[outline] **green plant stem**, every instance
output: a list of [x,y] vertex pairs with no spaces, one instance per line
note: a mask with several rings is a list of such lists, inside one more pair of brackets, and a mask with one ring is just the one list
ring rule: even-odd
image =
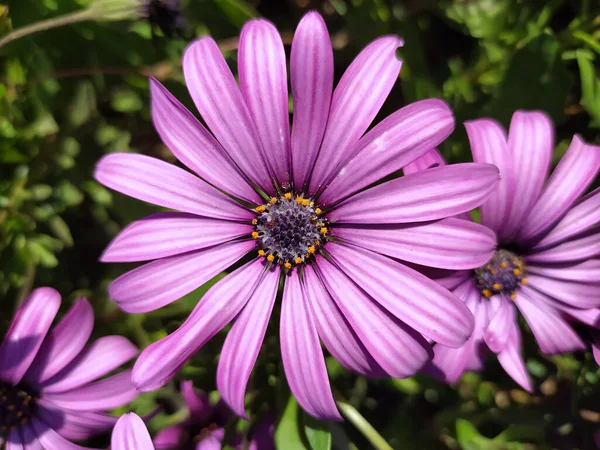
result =
[[367,420],[360,414],[356,408],[347,403],[337,400],[336,403],[343,416],[350,421],[377,450],[393,450],[392,448]]
[[26,36],[42,31],[93,19],[94,15],[93,11],[90,9],[85,9],[87,10],[78,11],[38,22],[25,26],[13,31],[7,35],[0,39],[0,48],[11,42]]

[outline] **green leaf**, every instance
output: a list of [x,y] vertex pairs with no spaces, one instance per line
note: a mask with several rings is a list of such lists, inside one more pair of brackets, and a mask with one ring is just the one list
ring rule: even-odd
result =
[[258,12],[251,6],[247,3],[241,0],[216,0],[215,3],[228,18],[233,25],[241,28],[246,21],[259,16]]
[[475,440],[481,437],[476,427],[472,423],[465,419],[460,419],[460,418],[456,420],[456,429],[457,439],[459,443],[463,447],[471,441]]
[[67,247],[72,247],[74,243],[70,230],[68,226],[64,220],[59,216],[53,216],[49,222],[49,226],[54,235],[60,239]]
[[499,33],[503,30],[508,17],[508,13],[511,9],[511,2],[507,0],[475,0],[477,1],[461,2],[457,1],[449,3],[445,11],[448,18],[464,26],[468,31],[470,35],[476,38],[497,38]]
[[596,75],[594,67],[590,57],[589,58],[588,53],[582,50],[577,50],[576,55],[580,73],[581,83],[581,91],[582,93],[580,103],[593,118],[594,120],[592,126],[600,127],[600,81]]
[[82,125],[87,122],[96,111],[96,94],[93,85],[88,79],[79,83],[76,89],[75,95],[69,109],[68,120],[72,126],[77,127]]
[[121,89],[113,93],[111,100],[111,104],[114,109],[119,112],[126,113],[130,113],[138,111],[142,109],[144,105],[139,95],[135,92],[130,90]]
[[318,420],[307,414],[303,414],[304,430],[307,439],[311,449],[314,450],[331,450],[331,430],[329,424]]
[[290,395],[285,409],[283,415],[278,424],[275,433],[275,445],[278,450],[311,450],[303,441],[301,431],[299,425],[299,407],[297,402],[294,397]]

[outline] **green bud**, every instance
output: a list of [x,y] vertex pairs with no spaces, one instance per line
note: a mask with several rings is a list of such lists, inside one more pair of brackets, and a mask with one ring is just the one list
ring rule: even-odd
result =
[[141,0],[94,0],[88,9],[92,14],[94,20],[101,21],[111,21],[134,20],[140,19],[144,16],[143,1]]

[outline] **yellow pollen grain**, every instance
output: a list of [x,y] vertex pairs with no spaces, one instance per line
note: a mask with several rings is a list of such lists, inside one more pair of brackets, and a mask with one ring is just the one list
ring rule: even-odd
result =
[[265,255],[265,251],[261,249],[262,250],[258,250],[258,254],[259,256],[264,257]]
[[255,208],[256,213],[257,212],[264,212],[266,208],[264,207],[266,206],[260,205]]
[[527,284],[528,282],[529,281],[525,278],[524,277],[521,281],[522,284]]
[[289,193],[285,193],[284,196],[287,200],[290,200],[292,198],[292,194],[288,192]]
[[320,233],[322,234],[326,234],[328,232],[328,228],[327,227],[324,227],[320,228]]
[[257,225],[258,221],[257,219],[253,219],[251,223],[254,225]]
[[284,264],[284,267],[289,270],[290,269],[292,268],[292,264],[288,261],[287,260]]
[[484,296],[488,298],[492,296],[492,292],[488,289],[484,289],[482,292]]
[[315,246],[311,246],[309,247],[308,248],[308,253],[314,254],[316,251],[316,250]]
[[513,272],[514,275],[519,275],[521,274],[521,270],[519,269],[514,269]]
[[502,287],[503,286],[499,283],[494,283],[492,287],[496,290],[500,290]]
[[275,197],[271,197],[270,200],[270,202],[274,204],[277,203],[277,198]]
[[305,207],[309,205],[309,200],[305,199],[302,201],[302,205]]
[[516,300],[516,294],[514,291],[510,296],[510,298],[512,301]]
[[270,207],[273,205],[270,203],[271,202],[267,203],[267,205],[265,206]]
[[320,241],[316,240],[318,241],[315,241],[315,246],[319,246],[320,245]]
[[270,253],[267,257],[267,259],[269,262],[273,262],[274,260],[274,256],[271,254]]
[[300,196],[299,195],[296,199],[296,203],[301,204],[303,203],[304,199]]
[[499,265],[503,268],[507,268],[508,267],[508,263],[507,262],[503,262]]
[[255,231],[253,233],[252,231],[252,236],[254,239],[258,239],[259,235],[259,233]]
[[493,275],[495,275],[496,274],[496,270],[492,269],[491,271],[490,269],[490,273]]
[[294,262],[298,265],[302,263],[302,259],[300,257],[296,257]]
[[319,215],[323,212],[322,211],[320,208],[316,208],[315,211],[316,214]]
[[315,203],[313,202],[315,201],[311,201],[310,203],[310,207],[313,208]]

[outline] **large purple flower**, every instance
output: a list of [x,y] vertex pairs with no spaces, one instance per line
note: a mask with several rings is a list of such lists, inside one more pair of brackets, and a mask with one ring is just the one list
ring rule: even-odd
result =
[[60,294],[52,288],[40,288],[33,291],[17,312],[0,348],[0,443],[5,442],[8,449],[48,450],[83,449],[68,441],[84,439],[96,434],[110,430],[117,420],[105,411],[124,405],[139,395],[131,381],[131,369],[97,381],[137,355],[138,351],[132,343],[120,336],[106,336],[86,345],[92,331],[94,319],[92,307],[85,298],[80,298],[55,328],[49,330],[61,303]]
[[496,186],[499,178],[497,167],[479,163],[459,164],[399,178],[372,187],[374,183],[395,172],[441,142],[455,127],[449,106],[439,100],[425,100],[400,109],[365,134],[398,77],[401,65],[395,54],[402,41],[394,36],[381,37],[366,47],[352,63],[333,92],[333,53],[326,26],[318,13],[308,13],[297,27],[291,50],[291,77],[294,117],[290,136],[285,51],[277,30],[266,20],[252,20],[242,28],[238,57],[240,88],[237,84],[214,40],[205,36],[190,45],[183,58],[184,73],[191,96],[213,135],[159,83],[151,79],[152,115],[159,134],[177,158],[198,176],[148,156],[129,154],[109,154],[98,163],[96,177],[104,185],[136,198],[183,212],[154,214],[130,225],[107,247],[102,261],[137,261],[157,259],[116,279],[109,288],[110,294],[126,312],[140,313],[157,309],[192,291],[251,252],[254,258],[211,287],[180,329],[144,350],[134,367],[133,380],[140,390],[153,390],[165,384],[189,358],[230,321],[236,319],[224,345],[218,367],[217,384],[224,399],[238,415],[245,416],[245,390],[275,304],[280,278],[285,280],[281,307],[280,330],[283,364],[291,390],[305,410],[320,418],[340,419],[328,381],[320,340],[343,365],[362,374],[405,377],[415,373],[432,355],[426,337],[449,346],[461,346],[472,332],[473,319],[467,307],[446,289],[395,259],[449,269],[470,269],[490,259],[495,247],[495,235],[484,227],[450,217],[478,206]]
[[[600,321],[600,259],[592,259],[600,254],[600,188],[580,199],[600,170],[600,147],[586,144],[577,135],[547,181],[554,144],[553,123],[541,112],[517,111],[513,116],[508,137],[498,123],[489,119],[474,120],[465,124],[470,141],[474,161],[492,163],[499,167],[502,179],[498,187],[481,206],[481,223],[497,233],[499,246],[489,261],[473,271],[459,271],[438,280],[465,302],[475,316],[475,332],[462,348],[451,348],[442,344],[435,346],[433,373],[450,382],[458,379],[465,370],[481,370],[486,347],[493,351],[508,374],[526,390],[532,389],[521,355],[521,336],[517,322],[517,308],[525,318],[543,353],[553,354],[585,348],[585,343],[571,325],[578,322],[598,329]],[[444,166],[444,161],[435,150],[405,168],[408,173],[418,172],[432,166]]]

